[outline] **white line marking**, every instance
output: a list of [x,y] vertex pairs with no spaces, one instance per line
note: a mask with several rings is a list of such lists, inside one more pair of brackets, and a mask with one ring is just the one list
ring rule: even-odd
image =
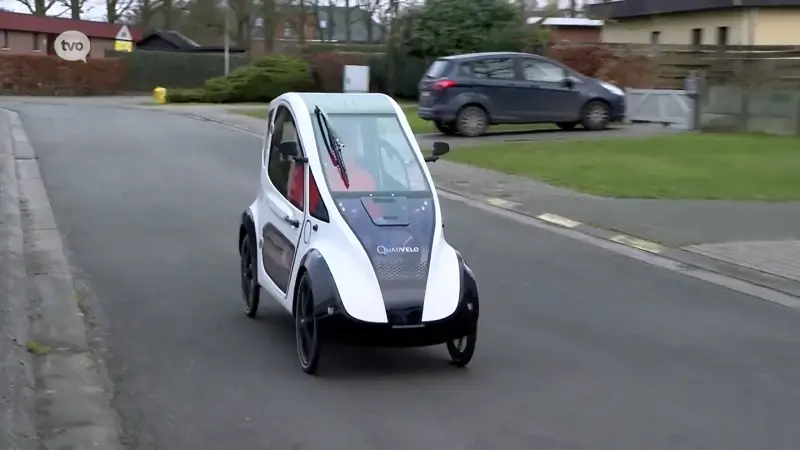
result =
[[612,241],[648,252],[657,254],[663,252],[663,247],[656,243],[633,237],[625,235],[619,235],[611,238],[611,242]]
[[558,225],[568,228],[574,228],[582,224],[581,222],[575,221],[565,217],[554,214],[545,213],[536,217],[540,220]]
[[500,208],[507,208],[505,209],[511,208],[520,204],[515,202],[510,201],[500,198],[489,198],[485,201],[489,204]]

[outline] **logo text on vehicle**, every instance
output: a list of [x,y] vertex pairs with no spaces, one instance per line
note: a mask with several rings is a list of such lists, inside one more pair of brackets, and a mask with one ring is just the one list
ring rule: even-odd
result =
[[409,246],[391,247],[380,245],[377,248],[377,252],[382,255],[385,255],[395,253],[416,253],[420,252],[420,248],[415,246]]

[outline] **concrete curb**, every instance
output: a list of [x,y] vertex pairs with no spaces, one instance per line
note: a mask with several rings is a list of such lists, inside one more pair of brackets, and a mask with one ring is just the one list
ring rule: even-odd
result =
[[[685,272],[708,272],[721,275],[753,286],[761,291],[761,295],[750,294],[794,309],[800,309],[800,285],[795,281],[738,265],[722,261],[678,248],[669,247],[633,236],[592,226],[569,218],[545,212],[538,214],[520,210],[517,203],[498,198],[481,197],[465,191],[437,185],[437,190],[492,206],[552,226],[569,230],[611,243],[622,245],[638,251],[658,256],[674,262]],[[744,289],[736,289],[743,293]]]
[[34,423],[34,405],[36,393],[32,355],[25,349],[30,337],[29,302],[24,260],[24,244],[15,159],[12,144],[12,133],[4,118],[0,116],[0,381],[0,445],[1,449],[32,450],[40,448]]
[[17,211],[11,213],[22,219],[12,224],[23,252],[24,257],[15,259],[17,275],[26,278],[28,289],[27,296],[11,303],[25,303],[30,319],[31,334],[27,342],[34,343],[38,349],[33,359],[35,382],[36,429],[42,447],[57,449],[121,449],[119,418],[111,406],[111,395],[105,388],[109,383],[104,377],[105,369],[102,361],[93,354],[88,342],[86,325],[77,298],[70,267],[33,150],[17,113],[0,109],[0,114],[5,115],[10,129],[12,154],[4,157],[12,162],[12,169],[4,171],[3,186],[15,185],[18,201],[10,203],[9,209],[16,207]]

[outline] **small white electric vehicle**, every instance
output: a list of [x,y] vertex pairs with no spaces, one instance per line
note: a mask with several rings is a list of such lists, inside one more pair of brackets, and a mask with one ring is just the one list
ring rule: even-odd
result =
[[261,181],[257,198],[242,215],[238,241],[241,259],[241,285],[248,317],[256,317],[262,289],[295,317],[298,358],[305,373],[316,373],[322,343],[329,340],[372,346],[403,347],[426,346],[445,343],[454,364],[460,368],[469,364],[475,350],[479,309],[478,291],[472,270],[445,240],[439,201],[426,162],[434,162],[449,150],[448,143],[436,142],[431,156],[424,157],[402,110],[394,100],[384,94],[285,93],[270,103],[261,156]]

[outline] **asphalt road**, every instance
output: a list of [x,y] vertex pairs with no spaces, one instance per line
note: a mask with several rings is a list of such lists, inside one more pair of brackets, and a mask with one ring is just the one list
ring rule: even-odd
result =
[[177,450],[275,449],[312,450],[500,449],[663,450],[796,450],[800,441],[800,317],[799,313],[454,202],[443,201],[448,240],[461,250],[478,275],[482,297],[482,322],[476,359],[466,371],[449,366],[444,348],[401,350],[330,348],[323,358],[320,378],[305,376],[296,364],[291,320],[268,303],[257,322],[245,318],[238,285],[236,238],[239,214],[253,198],[257,186],[259,139],[215,125],[167,114],[86,106],[17,105],[38,156],[56,217],[84,282],[92,288],[98,335],[111,352],[107,363],[131,448]]

